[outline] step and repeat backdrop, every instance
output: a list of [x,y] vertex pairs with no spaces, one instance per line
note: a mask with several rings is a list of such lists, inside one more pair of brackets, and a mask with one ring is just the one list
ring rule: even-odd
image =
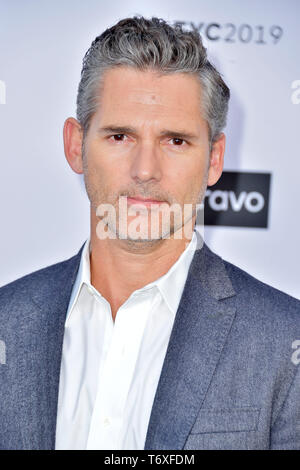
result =
[[300,224],[299,217],[300,195],[300,0],[164,0],[147,2],[123,0],[85,0],[41,1],[35,0],[0,0],[0,143],[1,179],[0,286],[32,271],[69,257],[76,253],[89,234],[89,205],[82,178],[71,171],[64,157],[62,131],[65,117],[75,116],[76,93],[84,54],[96,36],[122,18],[138,14],[148,17],[157,16],[200,32],[211,60],[222,73],[231,90],[230,110],[226,130],[227,144],[223,177],[215,186],[208,188],[205,199],[205,242],[217,253],[261,280],[300,299]]

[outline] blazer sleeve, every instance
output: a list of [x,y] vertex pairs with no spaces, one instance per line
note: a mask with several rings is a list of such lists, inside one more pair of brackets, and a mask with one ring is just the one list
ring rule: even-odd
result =
[[296,368],[296,373],[289,389],[285,400],[271,429],[271,439],[270,441],[271,445],[270,449],[275,450],[300,450],[300,364]]

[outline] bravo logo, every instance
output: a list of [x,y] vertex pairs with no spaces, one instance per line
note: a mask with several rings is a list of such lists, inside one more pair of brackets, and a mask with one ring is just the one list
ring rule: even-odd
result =
[[213,186],[207,189],[204,202],[204,221],[205,225],[215,225],[243,227],[252,227],[267,228],[268,224],[268,216],[270,185],[271,175],[267,173],[233,172],[224,171],[219,181]]
[[226,211],[230,208],[235,212],[240,212],[243,207],[250,212],[256,213],[262,210],[265,204],[264,196],[256,191],[254,191],[247,193],[243,190],[238,196],[232,191],[228,191],[214,190],[216,191],[206,190],[206,197],[208,197],[208,203],[211,208],[216,211]]

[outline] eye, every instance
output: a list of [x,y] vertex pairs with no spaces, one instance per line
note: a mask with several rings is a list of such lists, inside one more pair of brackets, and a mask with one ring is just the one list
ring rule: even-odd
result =
[[115,134],[111,136],[112,140],[117,141],[123,141],[125,137],[125,134]]
[[174,143],[172,144],[176,146],[181,146],[185,143],[184,139],[178,138],[173,138],[169,140]]

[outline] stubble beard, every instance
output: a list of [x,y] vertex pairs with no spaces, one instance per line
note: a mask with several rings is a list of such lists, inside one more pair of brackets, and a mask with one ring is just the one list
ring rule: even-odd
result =
[[200,189],[197,195],[192,196],[193,201],[185,204],[192,204],[192,214],[175,225],[174,219],[167,228],[159,227],[159,234],[157,238],[131,238],[128,233],[120,232],[119,197],[135,197],[136,194],[145,198],[164,201],[168,204],[177,204],[181,206],[182,214],[184,214],[184,204],[178,204],[172,195],[163,193],[152,186],[143,184],[138,187],[135,185],[123,191],[116,193],[110,193],[104,182],[100,182],[96,187],[92,184],[89,172],[89,168],[85,152],[84,143],[82,147],[83,163],[84,183],[91,207],[91,211],[97,212],[98,207],[102,204],[110,204],[114,207],[116,214],[116,219],[108,217],[106,222],[108,230],[112,235],[112,238],[120,240],[127,245],[131,251],[143,251],[143,248],[151,249],[161,243],[167,238],[172,238],[176,232],[185,226],[185,224],[189,223],[193,217],[197,215],[197,205],[200,205],[203,201],[207,186],[208,176],[208,171],[209,167],[207,167]]

